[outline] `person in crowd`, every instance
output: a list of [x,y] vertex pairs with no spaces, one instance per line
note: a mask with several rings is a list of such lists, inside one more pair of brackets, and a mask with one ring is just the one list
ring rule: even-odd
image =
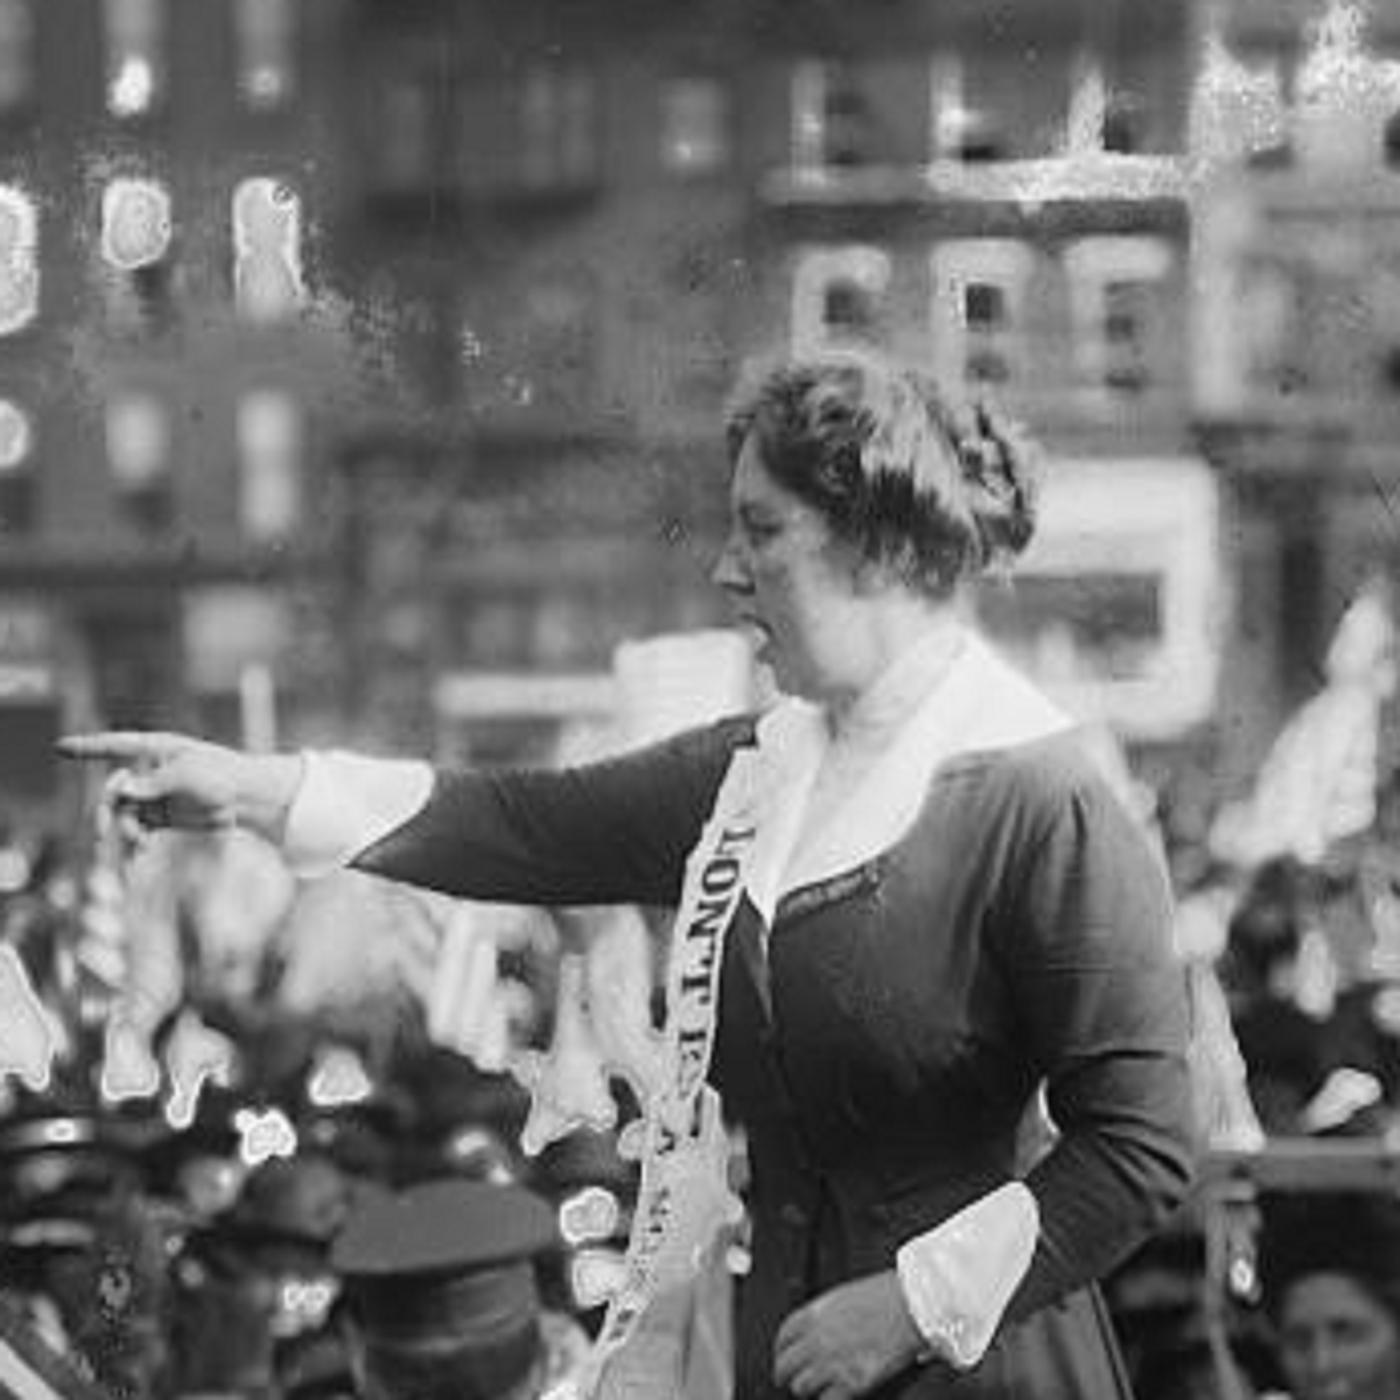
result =
[[[664,1090],[650,1103],[653,1176],[675,1171],[672,1221],[633,1240],[658,1266],[697,1253],[672,1233],[710,1225],[700,1181],[710,1092],[747,1134],[753,1261],[736,1308],[735,1396],[927,1400],[940,1396],[1106,1400],[1128,1389],[1097,1281],[1173,1212],[1191,1183],[1195,1151],[1183,976],[1170,945],[1170,898],[1161,865],[1082,747],[1073,721],[979,637],[965,602],[975,579],[1005,573],[1033,537],[1039,449],[991,403],[956,404],[922,375],[869,353],[819,352],[771,366],[739,387],[726,420],[732,523],[713,575],[777,683],[774,703],[605,762],[563,770],[454,771],[339,752],[248,754],[181,735],[129,732],[69,736],[60,746],[71,757],[117,763],[106,792],[135,840],[150,829],[248,826],[279,842],[304,875],[346,866],[464,897],[546,904],[675,906],[673,1026]],[[627,1319],[619,1315],[601,1392],[628,1368]]]
[[330,1260],[343,1286],[343,1316],[360,1400],[538,1400],[549,1382],[549,1350],[535,1275],[535,1260],[556,1245],[555,1217],[543,1199],[516,1185],[440,1177],[396,1193],[377,1191],[363,1197],[334,1241]]
[[1400,1206],[1375,1192],[1266,1197],[1260,1243],[1259,1270],[1265,1306],[1276,1330],[1278,1360],[1292,1400],[1400,1400]]
[[1246,1066],[1248,1089],[1263,1129],[1271,1135],[1311,1132],[1306,1112],[1331,1071],[1328,1018],[1308,1011],[1301,1003],[1298,982],[1305,938],[1317,921],[1314,873],[1292,857],[1279,857],[1258,867],[1228,921],[1221,971],[1236,1036]]
[[1361,1123],[1371,1133],[1382,1134],[1392,1129],[1400,1106],[1400,971],[1394,956],[1396,912],[1393,887],[1384,866],[1395,860],[1393,841],[1378,828],[1377,837],[1352,868],[1336,871],[1329,880],[1330,926],[1342,929],[1352,946],[1365,946],[1367,955],[1354,959],[1356,970],[1339,992],[1331,1024],[1332,1053],[1337,1063],[1370,1080],[1375,1088],[1375,1099]]

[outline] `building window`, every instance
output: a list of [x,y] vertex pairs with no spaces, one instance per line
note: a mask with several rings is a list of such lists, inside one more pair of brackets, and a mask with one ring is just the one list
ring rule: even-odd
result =
[[792,125],[792,163],[795,169],[806,171],[820,170],[826,165],[824,132],[825,66],[816,60],[798,62],[794,68],[791,81]]
[[14,186],[0,185],[0,335],[13,334],[28,325],[38,313],[39,279],[37,217],[34,203],[26,193]]
[[1400,395],[1400,266],[1392,264],[1376,268],[1372,273],[1368,290],[1380,387],[1388,396]]
[[890,73],[835,60],[805,59],[794,65],[791,78],[791,156],[794,169],[809,172],[894,166],[918,162],[918,133],[907,130],[896,100],[880,93],[881,81],[890,79]]
[[1146,146],[1147,114],[1142,100],[1133,93],[1115,92],[1108,95],[1101,125],[1102,148],[1107,152],[1128,155],[1143,152]]
[[284,106],[294,98],[296,89],[295,40],[295,21],[291,0],[233,0],[233,21],[237,60],[237,82],[240,101],[252,111],[272,111]]
[[257,541],[273,541],[285,538],[300,524],[302,495],[303,425],[300,405],[292,395],[278,390],[264,389],[243,394],[237,407],[236,430],[240,466],[239,481],[240,517],[244,534]]
[[537,62],[526,68],[519,92],[519,152],[521,181],[528,189],[555,190],[586,186],[597,180],[599,169],[598,93],[594,73],[579,66],[553,62]]
[[0,538],[6,532],[20,532],[28,530],[33,523],[35,488],[33,465],[33,430],[30,417],[24,409],[10,399],[0,399]]
[[34,99],[36,91],[35,68],[35,23],[30,0],[0,0],[0,112],[15,112],[28,107]]
[[1102,64],[1096,56],[1083,56],[1076,65],[1072,80],[1067,125],[1067,151],[1072,155],[1107,153],[1126,155],[1142,153],[1147,147],[1147,111],[1141,97],[1129,90],[1111,88],[1106,80]]
[[1250,395],[1296,395],[1314,388],[1306,357],[1308,309],[1313,300],[1309,290],[1314,280],[1305,260],[1286,256],[1263,256],[1243,261],[1239,274],[1238,301],[1234,309],[1238,324],[1242,388]]
[[966,63],[958,56],[942,53],[934,56],[929,69],[931,144],[933,160],[949,160],[971,163],[999,161],[1007,156],[1005,137],[1000,121],[990,108],[973,104],[968,99],[968,78]]
[[1104,306],[1103,323],[1104,354],[1103,377],[1106,387],[1123,392],[1138,392],[1148,387],[1150,380],[1149,353],[1149,330],[1154,312],[1155,288],[1152,283],[1139,280],[1107,281],[1103,287]]
[[859,167],[872,163],[872,116],[868,97],[852,66],[832,61],[804,60],[795,66],[792,79],[793,125],[793,162],[798,169],[817,170]]
[[301,203],[298,195],[286,182],[258,176],[239,182],[232,200],[234,268],[233,273],[235,305],[240,316],[251,321],[272,322],[294,315],[306,297],[302,269]]
[[101,248],[104,259],[116,270],[128,273],[151,267],[163,261],[169,252],[173,235],[173,225],[170,196],[163,183],[152,179],[122,177],[111,181],[104,189],[102,203]]
[[168,79],[165,45],[167,21],[165,0],[103,0],[106,53],[106,106],[111,115],[121,118],[145,116],[158,109],[165,99]]
[[1138,395],[1151,389],[1160,371],[1165,283],[1173,267],[1172,248],[1160,238],[1097,237],[1080,240],[1065,254],[1070,283],[1075,353],[1081,381],[1090,389],[1115,395]]
[[1382,138],[1382,146],[1384,162],[1387,168],[1392,170],[1400,169],[1400,111],[1396,111],[1387,118],[1384,124]]
[[18,405],[7,399],[0,399],[0,473],[8,474],[24,468],[30,459],[33,443],[33,433],[29,415]]
[[984,110],[965,107],[950,115],[949,126],[951,133],[950,151],[954,158],[968,164],[996,162],[1006,157],[1004,136],[995,118]]
[[1031,254],[1028,246],[1010,239],[951,240],[937,245],[932,254],[934,364],[938,378],[949,385],[1002,387],[1019,379],[1023,373],[1025,292],[1031,268]]
[[102,196],[100,250],[107,270],[103,285],[109,324],[134,333],[147,330],[165,319],[170,309],[168,290],[170,254],[173,242],[173,221],[169,191],[161,181],[146,178],[116,177],[104,187]]
[[929,68],[929,127],[928,136],[930,157],[935,162],[956,158],[963,106],[962,64],[954,54],[938,53],[932,58]]
[[874,159],[872,117],[869,99],[855,72],[846,64],[829,63],[824,66],[824,81],[822,97],[823,155],[825,165],[838,168],[869,165]]
[[799,254],[794,275],[792,317],[792,341],[795,352],[804,353],[832,344],[881,343],[887,334],[887,297],[890,278],[890,259],[883,250],[862,244],[840,247],[809,249]]
[[171,503],[171,424],[167,405],[152,392],[133,390],[115,394],[106,407],[106,448],[111,479],[118,498],[132,519],[143,525],[154,526],[168,523]]
[[729,138],[726,90],[718,79],[703,77],[677,77],[665,80],[660,91],[661,121],[661,156],[663,167],[670,172],[684,175],[708,173],[723,167],[729,159]]

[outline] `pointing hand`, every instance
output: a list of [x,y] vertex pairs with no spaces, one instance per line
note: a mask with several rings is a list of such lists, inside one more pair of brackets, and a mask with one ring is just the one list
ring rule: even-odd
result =
[[147,831],[164,828],[207,832],[243,823],[274,840],[279,839],[286,814],[300,777],[300,760],[294,756],[251,754],[181,734],[140,731],[110,731],[63,737],[57,744],[60,755],[78,760],[106,762],[118,765],[104,787],[104,801],[125,837],[139,840]]

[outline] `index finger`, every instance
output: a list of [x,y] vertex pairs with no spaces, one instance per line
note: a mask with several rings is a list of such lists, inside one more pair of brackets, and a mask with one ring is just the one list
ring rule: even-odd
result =
[[142,759],[159,760],[170,755],[178,749],[182,741],[179,735],[156,731],[137,731],[117,730],[62,736],[56,742],[57,752],[64,757],[88,760],[132,761]]

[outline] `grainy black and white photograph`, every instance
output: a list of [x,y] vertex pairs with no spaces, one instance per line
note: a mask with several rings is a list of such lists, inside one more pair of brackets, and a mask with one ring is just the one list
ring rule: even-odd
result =
[[0,0],[0,1400],[1400,1400],[1400,0]]

